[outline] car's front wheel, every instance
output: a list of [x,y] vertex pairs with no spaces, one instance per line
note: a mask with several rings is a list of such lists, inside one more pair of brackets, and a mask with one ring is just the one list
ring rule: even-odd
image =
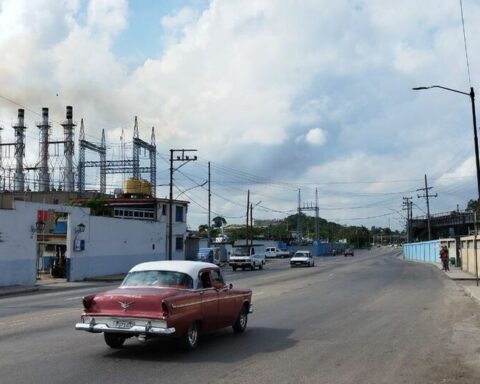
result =
[[118,349],[122,347],[126,338],[123,336],[118,334],[112,333],[104,333],[104,339],[106,344],[110,347],[114,349]]
[[236,321],[233,326],[233,329],[235,333],[240,333],[244,332],[247,326],[248,318],[248,309],[244,306],[241,311]]
[[184,335],[182,339],[182,345],[185,350],[191,350],[195,349],[198,345],[199,341],[199,325],[197,321],[191,323],[191,324]]

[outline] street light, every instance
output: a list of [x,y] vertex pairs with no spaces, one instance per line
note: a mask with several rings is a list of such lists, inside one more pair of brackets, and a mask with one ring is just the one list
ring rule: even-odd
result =
[[437,85],[436,85],[425,87],[426,86],[412,88],[412,90],[425,90],[433,88],[438,88],[457,93],[465,95],[470,97],[472,110],[473,124],[474,136],[475,158],[476,163],[477,183],[477,193],[478,191],[477,208],[480,201],[480,170],[479,151],[478,147],[477,126],[476,120],[475,101],[475,97],[474,88],[470,86],[470,93],[465,92],[446,87]]
[[[476,214],[478,210],[480,202],[480,172],[479,151],[478,147],[477,126],[476,120],[475,101],[475,97],[474,88],[470,86],[470,93],[460,91],[450,88],[437,85],[426,87],[421,87],[411,88],[414,90],[423,90],[433,88],[438,88],[457,93],[465,95],[470,97],[472,110],[473,124],[474,136],[475,158],[476,163],[477,183],[477,189],[478,193],[477,204],[475,212],[475,226],[476,228]],[[478,287],[479,281],[477,259],[477,232],[475,227],[474,243],[474,250],[476,269],[476,283]]]
[[[251,203],[250,206],[250,218],[251,236],[251,246],[253,246],[253,208],[257,207],[263,201],[259,201],[255,204]],[[248,238],[247,240],[247,245],[248,243]]]

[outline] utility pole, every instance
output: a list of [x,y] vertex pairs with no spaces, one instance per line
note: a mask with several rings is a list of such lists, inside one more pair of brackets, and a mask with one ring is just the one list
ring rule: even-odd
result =
[[300,244],[302,236],[301,221],[301,191],[299,188],[298,193],[298,203],[297,222],[297,240]]
[[[170,172],[169,195],[169,205],[168,228],[168,259],[172,261],[172,253],[173,245],[172,247],[173,239],[173,175],[174,171],[178,169],[187,163],[191,161],[196,161],[198,156],[191,157],[185,154],[191,152],[196,152],[196,149],[170,149]],[[183,163],[175,169],[173,168],[173,164],[175,161],[179,161]],[[174,153],[176,152],[182,153],[174,159]]]
[[424,198],[426,199],[427,211],[427,217],[428,235],[428,239],[430,242],[431,238],[431,222],[430,217],[429,198],[432,197],[438,197],[438,194],[432,195],[429,194],[429,190],[433,188],[434,187],[428,187],[427,177],[426,173],[424,177],[425,179],[425,186],[426,187],[417,189],[417,191],[424,191],[424,195],[418,195],[417,194],[418,198]]
[[411,235],[410,231],[411,227],[411,220],[412,218],[411,213],[412,203],[413,205],[412,201],[411,203],[412,197],[403,197],[403,207],[402,209],[407,211],[407,220],[406,227],[407,239],[407,243],[411,243]]
[[315,225],[316,239],[314,239],[318,241],[320,240],[319,235],[319,216],[318,197],[318,188],[316,188],[315,197]]
[[211,245],[211,173],[210,160],[208,163],[208,228],[207,226],[208,234],[208,247],[212,246]]
[[247,196],[247,204],[246,221],[246,244],[248,247],[249,231],[249,220],[250,196],[250,192],[248,189]]
[[253,205],[254,204],[250,203],[250,245],[252,248],[253,244],[253,235],[254,237],[253,230]]

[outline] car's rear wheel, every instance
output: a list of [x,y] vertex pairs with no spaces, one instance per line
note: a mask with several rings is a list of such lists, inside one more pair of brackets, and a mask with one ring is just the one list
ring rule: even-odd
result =
[[196,321],[191,323],[191,324],[184,335],[182,339],[182,345],[185,350],[191,350],[195,349],[198,345],[199,341],[199,323]]
[[248,309],[244,306],[241,311],[236,321],[233,326],[233,329],[235,333],[240,333],[244,332],[247,326],[248,320]]
[[236,271],[237,267],[238,266],[233,265],[235,266],[232,266],[232,270],[235,271]]
[[110,347],[114,349],[118,349],[122,347],[126,338],[123,336],[118,334],[112,333],[104,333],[104,339],[106,344]]
[[263,270],[263,263],[260,263],[259,268],[261,270]]

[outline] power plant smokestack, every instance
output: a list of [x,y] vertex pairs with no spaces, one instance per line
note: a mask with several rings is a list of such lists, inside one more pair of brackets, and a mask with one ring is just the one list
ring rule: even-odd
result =
[[48,114],[49,116],[48,108],[44,107],[42,110],[42,122],[36,125],[40,130],[40,156],[39,179],[39,192],[45,192],[49,191],[50,178],[48,165],[49,155],[48,151],[49,145],[49,132],[50,126],[48,120]]
[[15,153],[16,165],[14,181],[14,190],[16,191],[23,192],[25,189],[25,178],[23,161],[25,154],[25,130],[26,128],[24,124],[24,109],[18,109],[18,121],[16,125],[12,125],[15,131],[16,144],[15,142]]
[[75,125],[73,122],[73,110],[72,106],[66,106],[66,121],[62,125],[64,129],[64,151],[66,166],[65,164],[64,183],[65,187],[65,191],[70,192],[74,190],[73,160],[74,148],[74,129]]

